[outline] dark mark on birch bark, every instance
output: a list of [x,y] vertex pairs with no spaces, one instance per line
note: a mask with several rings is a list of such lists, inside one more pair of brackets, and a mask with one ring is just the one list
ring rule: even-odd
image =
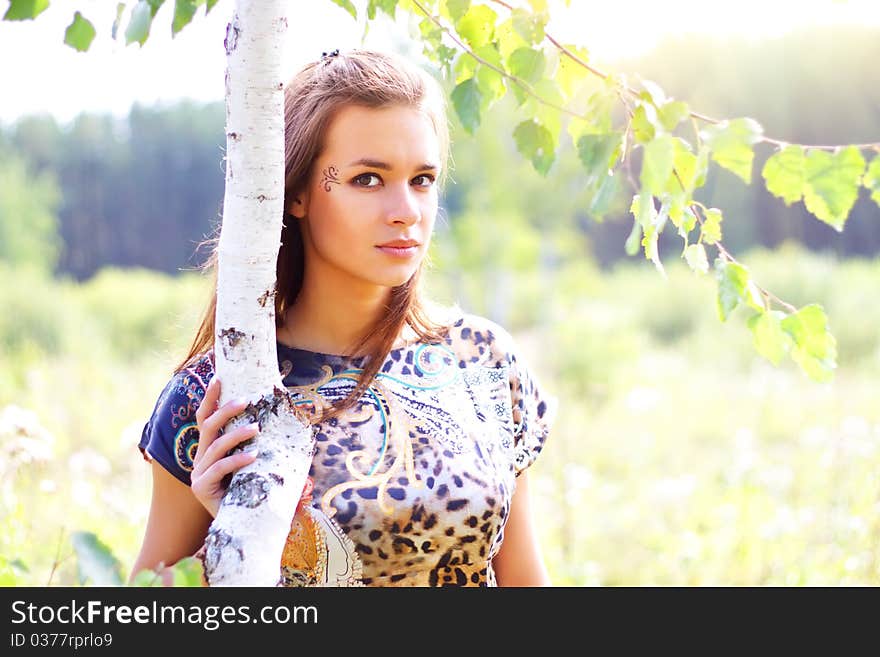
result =
[[247,416],[249,423],[257,422],[261,430],[267,418],[270,413],[277,416],[279,406],[284,402],[288,401],[289,393],[274,386],[273,392],[265,396],[255,403],[251,402],[247,406],[243,411],[243,415]]
[[206,551],[204,563],[206,572],[213,572],[219,564],[221,555],[229,547],[235,550],[238,554],[240,560],[244,561],[244,555],[240,541],[223,530],[212,528],[209,532],[205,542]]
[[233,327],[221,330],[219,336],[220,337],[224,353],[227,358],[229,357],[229,349],[236,347],[241,340],[246,337],[245,333],[237,330]]
[[257,200],[261,203],[265,201],[267,197],[264,195],[261,194],[257,196]]
[[273,300],[276,294],[276,289],[271,289],[273,290],[268,290],[262,295],[258,298],[258,302],[261,307],[265,307],[270,300]]
[[273,484],[260,474],[255,472],[248,472],[240,475],[234,482],[228,493],[223,499],[223,506],[242,506],[248,508],[255,508],[259,506],[266,500]]
[[268,477],[276,484],[280,486],[284,484],[284,478],[281,476],[277,474],[273,473],[268,473]]
[[226,36],[224,40],[224,45],[227,55],[231,54],[236,49],[238,38],[240,34],[238,15],[236,14],[233,18],[232,22],[227,25]]
[[240,136],[238,133],[233,131],[234,132],[229,132],[227,133],[227,137],[232,140],[235,141],[239,140]]

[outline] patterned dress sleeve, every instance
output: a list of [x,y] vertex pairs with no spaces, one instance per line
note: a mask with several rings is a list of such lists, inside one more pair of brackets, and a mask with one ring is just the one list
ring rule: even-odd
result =
[[513,434],[513,463],[515,475],[518,476],[534,463],[544,446],[555,418],[558,400],[544,390],[535,374],[528,365],[522,351],[516,341],[506,329],[493,321],[473,315],[465,315],[462,323],[466,326],[461,335],[476,336],[478,342],[482,342],[486,335],[491,346],[491,356],[498,366],[502,365],[508,369],[511,419]]
[[213,375],[213,369],[209,357],[205,357],[194,365],[183,369],[170,380],[159,397],[152,414],[145,426],[138,446],[146,461],[154,460],[185,485],[191,485],[190,476],[199,436],[195,414],[205,394],[206,387]]
[[514,469],[517,477],[536,460],[548,437],[555,415],[558,403],[556,398],[547,394],[542,388],[534,372],[530,370],[521,353],[515,348],[509,351],[511,404],[514,427]]

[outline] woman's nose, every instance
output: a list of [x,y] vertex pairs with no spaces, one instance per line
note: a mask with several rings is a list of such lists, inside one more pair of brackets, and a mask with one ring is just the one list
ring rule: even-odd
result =
[[387,213],[387,219],[389,223],[396,224],[411,225],[419,220],[420,216],[420,207],[415,194],[407,184],[405,189],[395,191],[390,202]]

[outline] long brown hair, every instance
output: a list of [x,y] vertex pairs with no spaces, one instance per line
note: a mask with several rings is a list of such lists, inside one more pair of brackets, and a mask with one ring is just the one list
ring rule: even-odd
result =
[[[398,56],[371,51],[356,50],[327,56],[302,68],[285,87],[285,216],[280,237],[281,241],[276,268],[276,292],[275,299],[276,327],[281,328],[286,311],[294,302],[301,289],[304,269],[304,252],[299,223],[286,213],[293,199],[305,188],[312,173],[312,165],[322,151],[324,135],[336,112],[344,106],[353,105],[375,108],[397,105],[419,109],[429,117],[436,131],[441,149],[441,183],[446,173],[449,148],[449,133],[443,96],[439,86],[428,74]],[[421,274],[426,265],[425,261],[406,283],[392,288],[387,311],[366,333],[353,351],[354,356],[365,350],[368,357],[356,388],[324,418],[337,414],[356,403],[375,377],[405,326],[409,326],[422,341],[437,343],[442,340],[446,327],[430,318],[420,287]],[[213,346],[215,329],[217,238],[204,268],[213,271],[213,292],[187,356],[177,367],[178,371],[198,358]]]

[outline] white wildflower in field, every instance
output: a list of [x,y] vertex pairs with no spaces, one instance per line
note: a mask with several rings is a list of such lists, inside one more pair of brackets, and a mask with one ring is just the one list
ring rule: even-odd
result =
[[15,405],[9,405],[0,410],[0,472],[10,471],[21,465],[41,461],[49,461],[53,458],[55,438],[49,431],[42,426],[36,413]]

